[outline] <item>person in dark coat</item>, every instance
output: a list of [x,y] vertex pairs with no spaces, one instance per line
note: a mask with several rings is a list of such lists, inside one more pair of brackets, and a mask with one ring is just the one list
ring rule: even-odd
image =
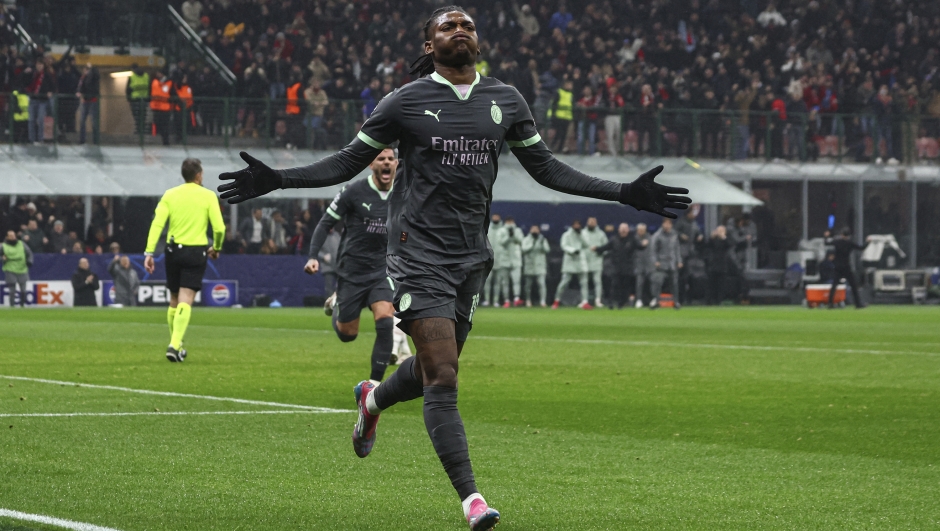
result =
[[90,271],[90,266],[87,258],[81,258],[78,263],[78,267],[71,279],[74,292],[74,306],[98,306],[95,296],[95,292],[100,288],[100,282],[98,276]]
[[866,245],[859,245],[851,241],[851,232],[849,228],[844,228],[841,233],[841,236],[826,242],[834,247],[834,263],[835,269],[829,297],[829,307],[833,308],[833,300],[838,283],[844,277],[851,288],[854,302],[857,308],[861,309],[867,306],[861,299],[858,289],[858,285],[853,271],[851,265],[851,255],[854,250],[864,250],[870,241],[870,236],[866,241]]
[[706,266],[709,282],[707,301],[708,305],[718,305],[723,301],[727,292],[728,277],[732,273],[734,268],[730,252],[734,244],[727,237],[727,228],[721,224],[712,232],[711,237],[705,246]]
[[610,261],[613,266],[611,308],[620,309],[627,305],[632,305],[634,298],[632,292],[635,285],[634,264],[634,251],[636,244],[636,239],[631,235],[629,225],[625,223],[620,223],[617,234],[610,239],[607,244],[593,249],[599,254],[609,252]]

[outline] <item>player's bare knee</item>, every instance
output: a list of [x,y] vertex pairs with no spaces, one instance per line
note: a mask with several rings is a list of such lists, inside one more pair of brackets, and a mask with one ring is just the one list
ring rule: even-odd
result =
[[424,377],[424,385],[429,386],[448,387],[457,388],[457,367],[455,363],[447,362],[440,362],[438,363],[426,364],[422,366]]
[[339,339],[345,343],[354,341],[358,335],[358,321],[354,322],[346,323],[336,323],[335,330]]

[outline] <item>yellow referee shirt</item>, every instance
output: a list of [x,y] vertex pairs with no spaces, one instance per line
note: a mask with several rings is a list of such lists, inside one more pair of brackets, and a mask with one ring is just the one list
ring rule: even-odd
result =
[[196,183],[186,183],[166,191],[157,206],[149,234],[146,249],[147,254],[154,252],[161,233],[169,217],[168,240],[172,239],[177,244],[188,246],[207,246],[207,229],[210,222],[213,230],[212,246],[216,251],[221,250],[225,234],[225,227],[217,197],[215,193]]

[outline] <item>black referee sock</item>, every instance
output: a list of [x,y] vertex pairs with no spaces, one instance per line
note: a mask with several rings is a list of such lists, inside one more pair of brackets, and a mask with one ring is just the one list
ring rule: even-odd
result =
[[415,365],[416,355],[405,360],[393,374],[374,391],[375,405],[384,410],[400,402],[409,401],[423,396],[424,389],[422,379],[415,374]]
[[457,389],[437,386],[425,386],[424,390],[424,418],[427,430],[437,454],[457,493],[462,501],[477,492],[468,449],[468,445],[463,424],[457,408]]
[[376,338],[374,343],[371,360],[371,366],[372,366],[370,379],[378,381],[382,380],[389,362],[394,342],[393,327],[394,329],[394,322],[392,317],[387,317],[375,321]]

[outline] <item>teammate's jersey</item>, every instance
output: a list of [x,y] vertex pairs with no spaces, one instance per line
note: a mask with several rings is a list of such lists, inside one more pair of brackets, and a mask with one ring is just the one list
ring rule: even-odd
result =
[[395,186],[389,200],[388,225],[388,254],[433,264],[448,264],[482,262],[493,257],[486,236],[493,186],[498,168],[497,159],[506,142],[511,147],[530,146],[540,140],[527,104],[516,89],[492,78],[477,76],[465,97],[446,79],[435,73],[394,91],[383,99],[361,129],[358,139],[379,150],[398,139],[400,166]]
[[214,249],[220,250],[225,237],[225,226],[216,194],[200,185],[193,183],[185,183],[166,191],[157,206],[148,237],[146,252],[153,252],[169,217],[168,241],[172,239],[175,243],[188,246],[206,246],[208,225],[211,221],[213,233],[212,245]]
[[392,191],[383,192],[378,189],[371,176],[347,185],[341,192],[337,194],[327,210],[327,214],[338,220],[344,220],[345,230],[340,246],[337,271],[337,275],[357,282],[386,277],[387,227],[388,199]]

